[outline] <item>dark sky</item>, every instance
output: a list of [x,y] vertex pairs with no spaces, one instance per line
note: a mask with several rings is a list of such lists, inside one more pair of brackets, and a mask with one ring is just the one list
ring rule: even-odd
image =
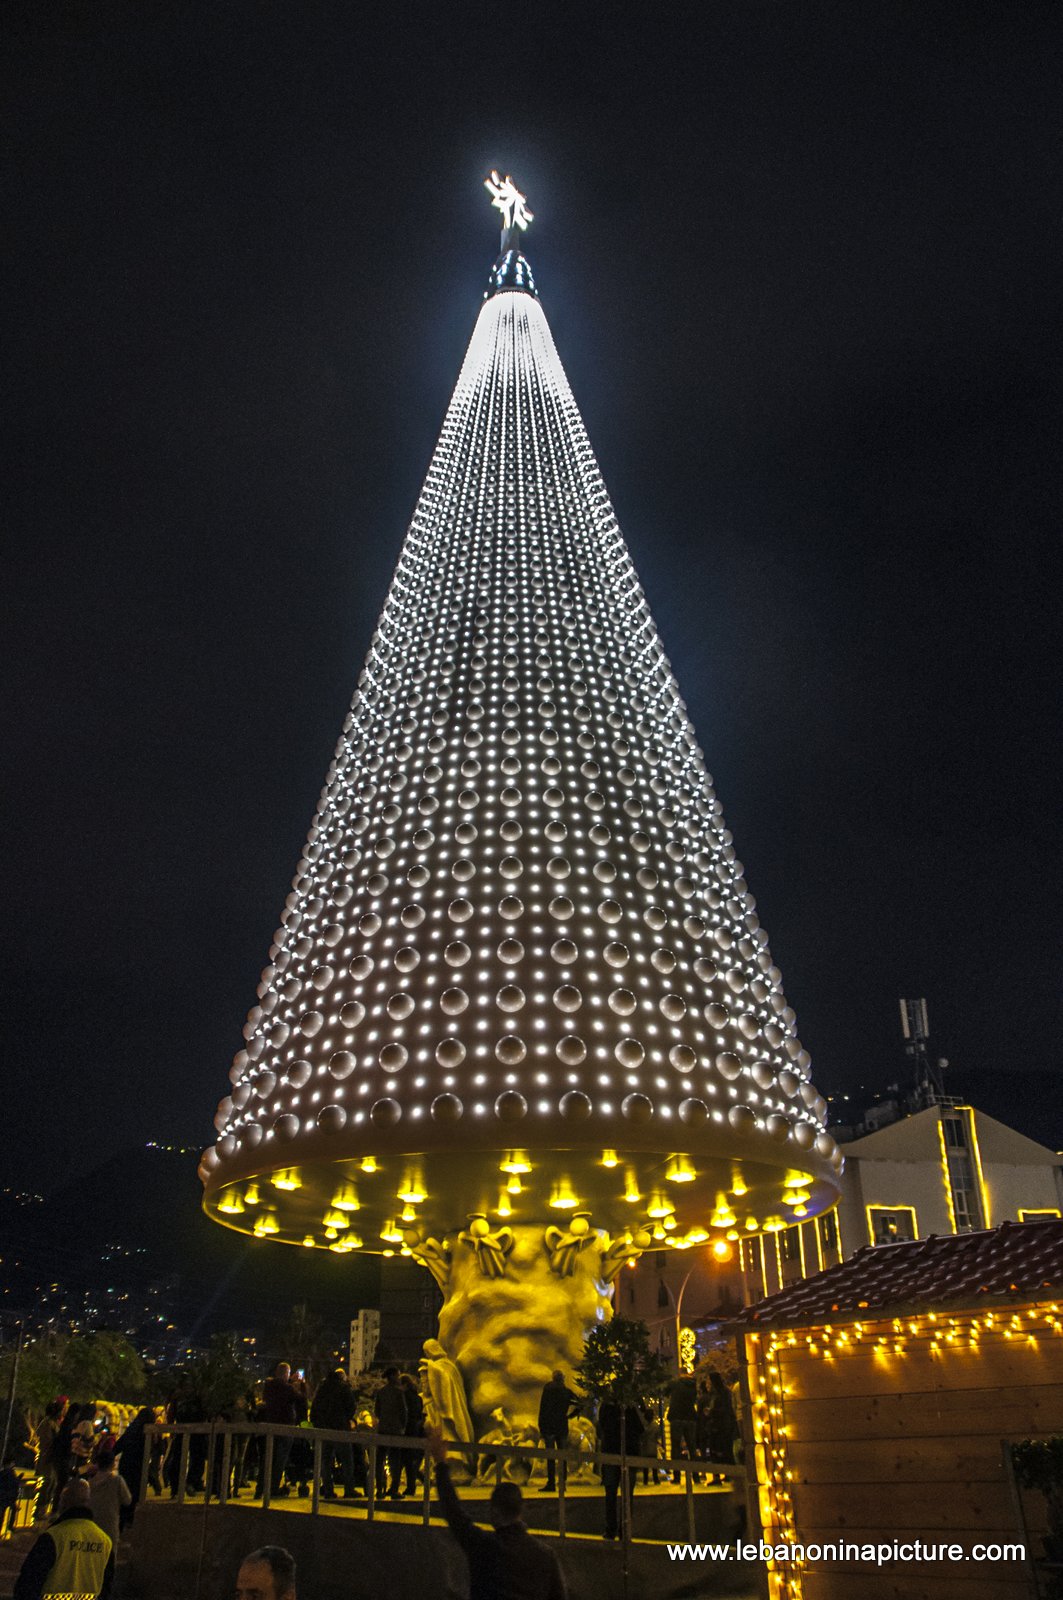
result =
[[898,1062],[897,995],[927,996],[935,1050],[972,1069],[1060,1066],[1058,595],[1050,576],[1059,535],[1062,13],[1058,4],[709,2],[636,5],[93,3],[51,2],[7,10],[5,336],[7,492],[4,900],[5,1161],[14,1180],[42,1187],[116,1146],[153,1137],[204,1140],[469,335],[498,237],[481,180],[492,165],[514,172],[537,216],[527,244],[558,345],[714,777],[823,1089],[888,1079]]

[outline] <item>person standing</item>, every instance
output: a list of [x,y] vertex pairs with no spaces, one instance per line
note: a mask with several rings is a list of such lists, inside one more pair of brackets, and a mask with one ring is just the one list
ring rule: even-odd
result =
[[[697,1456],[697,1410],[698,1402],[697,1383],[692,1375],[678,1377],[672,1384],[669,1393],[668,1417],[671,1433],[671,1445],[670,1452],[673,1458],[678,1458],[685,1452],[689,1460],[694,1461]],[[674,1482],[680,1482],[682,1474],[677,1468],[674,1473]]]
[[90,1481],[90,1507],[92,1518],[108,1535],[116,1549],[118,1544],[121,1513],[132,1505],[131,1492],[125,1480],[116,1467],[114,1453],[104,1451],[98,1458],[96,1472]]
[[[292,1440],[287,1469],[289,1485],[297,1484],[299,1495],[305,1497],[309,1491],[309,1482],[313,1468],[313,1448],[308,1438],[304,1436]],[[305,1376],[301,1371],[292,1380],[292,1386],[296,1396],[296,1425],[302,1429],[309,1429],[309,1391]]]
[[744,1441],[742,1429],[743,1409],[742,1386],[737,1369],[732,1369],[727,1379],[735,1421],[734,1461],[738,1464],[744,1464]]
[[[639,1413],[634,1406],[623,1407],[614,1401],[604,1400],[599,1408],[598,1425],[600,1449],[603,1454],[622,1456],[639,1454],[641,1443],[641,1421]],[[605,1494],[605,1539],[612,1540],[620,1536],[625,1527],[629,1525],[634,1469],[625,1469],[618,1463],[607,1464],[603,1462],[601,1468],[602,1483]],[[623,1507],[618,1511],[618,1496],[623,1487]]]
[[[248,1454],[250,1439],[246,1431],[232,1433],[230,1451],[231,1493],[234,1498],[238,1497],[241,1490],[247,1486],[249,1477]],[[250,1397],[248,1393],[242,1393],[235,1397],[229,1409],[229,1417],[231,1422],[239,1426],[249,1423]]]
[[[293,1427],[297,1424],[299,1410],[299,1396],[290,1381],[291,1369],[289,1362],[279,1361],[264,1383],[260,1419],[264,1423]],[[270,1496],[274,1497],[287,1495],[288,1489],[280,1486],[293,1442],[290,1436],[274,1435],[273,1441],[272,1466],[270,1476]],[[257,1498],[263,1498],[267,1439],[263,1438],[258,1481],[255,1493]]]
[[15,1524],[21,1489],[21,1480],[16,1470],[13,1458],[9,1453],[0,1467],[0,1543],[9,1538]]
[[70,1440],[75,1471],[84,1474],[92,1461],[96,1438],[96,1406],[92,1402],[81,1405],[79,1418],[72,1431]]
[[400,1496],[415,1494],[423,1456],[419,1444],[424,1435],[425,1409],[417,1381],[412,1374],[404,1372],[400,1376],[400,1384],[405,1397],[407,1409],[407,1419],[404,1431],[405,1437],[419,1442],[403,1451],[403,1458],[405,1474],[405,1488],[400,1491]]
[[[555,1370],[550,1380],[542,1389],[539,1406],[538,1425],[543,1445],[548,1448],[562,1450],[567,1449],[569,1438],[569,1418],[577,1410],[580,1403],[578,1396],[566,1386],[562,1370]],[[565,1475],[565,1463],[552,1456],[547,1460],[547,1480],[542,1492],[555,1492],[555,1468],[559,1466],[562,1482]]]
[[[656,1401],[638,1408],[641,1427],[640,1453],[645,1457],[659,1458],[660,1450],[661,1424]],[[658,1468],[646,1466],[642,1468],[644,1485],[649,1485],[651,1470],[655,1485],[660,1485],[661,1474]]]
[[53,1457],[56,1475],[56,1486],[52,1506],[53,1511],[57,1509],[60,1494],[73,1473],[74,1467],[73,1452],[71,1442],[74,1427],[80,1420],[81,1406],[68,1401],[64,1406],[53,1446]]
[[12,1593],[12,1600],[44,1600],[48,1597],[75,1596],[80,1600],[107,1600],[112,1588],[115,1565],[114,1545],[109,1535],[92,1520],[89,1508],[90,1485],[82,1479],[74,1479],[60,1494],[60,1516],[38,1538],[26,1556]]
[[65,1398],[59,1397],[49,1403],[37,1428],[37,1469],[42,1479],[35,1506],[35,1520],[40,1521],[47,1517],[56,1504],[60,1487],[57,1459],[57,1443],[66,1406]]
[[718,1371],[712,1370],[709,1380],[709,1406],[707,1420],[707,1453],[711,1461],[723,1464],[733,1464],[736,1438],[738,1431],[731,1394],[723,1377]]
[[493,1532],[477,1526],[464,1510],[451,1481],[447,1461],[447,1443],[437,1429],[429,1428],[426,1434],[428,1452],[435,1465],[436,1489],[450,1530],[464,1552],[470,1569],[469,1600],[567,1600],[567,1587],[556,1557],[543,1543],[531,1536],[523,1519],[523,1495],[518,1485],[506,1482],[495,1485],[489,1503]]
[[154,1413],[151,1407],[142,1407],[119,1438],[115,1448],[115,1455],[120,1461],[121,1475],[129,1490],[130,1498],[128,1505],[121,1510],[120,1527],[124,1529],[132,1524],[140,1493],[147,1440],[145,1430],[154,1420]]
[[[385,1370],[385,1384],[375,1395],[374,1412],[377,1433],[384,1436],[403,1436],[405,1432],[408,1416],[405,1392],[399,1383],[398,1369],[392,1366]],[[401,1447],[392,1445],[377,1448],[376,1475],[376,1493],[384,1498],[398,1493],[403,1464]],[[390,1486],[386,1481],[390,1472]]]
[[[356,1411],[356,1397],[344,1369],[339,1367],[326,1375],[318,1389],[310,1408],[310,1421],[313,1428],[334,1431],[350,1431]],[[364,1456],[358,1446],[361,1472],[356,1472],[355,1441],[349,1443],[325,1442],[322,1446],[321,1494],[324,1499],[335,1499],[334,1476],[337,1457],[342,1476],[345,1499],[355,1498],[356,1480],[360,1477],[363,1487],[365,1480]]]

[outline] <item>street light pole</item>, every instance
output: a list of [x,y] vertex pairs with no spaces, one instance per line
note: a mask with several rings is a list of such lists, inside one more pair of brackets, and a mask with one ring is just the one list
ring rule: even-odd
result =
[[18,1337],[13,1355],[2,1443],[0,1447],[0,1459],[6,1458],[11,1433],[17,1386],[19,1368],[25,1336],[25,1321],[21,1318],[18,1325]]
[[684,1293],[695,1268],[691,1266],[684,1278],[674,1302],[675,1308],[675,1344],[677,1377],[681,1375],[682,1371],[680,1349],[681,1315]]

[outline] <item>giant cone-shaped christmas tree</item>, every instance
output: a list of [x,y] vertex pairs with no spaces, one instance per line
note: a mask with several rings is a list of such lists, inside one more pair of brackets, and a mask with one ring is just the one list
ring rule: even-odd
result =
[[586,1327],[609,1313],[610,1283],[638,1252],[779,1228],[833,1205],[841,1165],[743,870],[623,540],[518,241],[528,213],[500,179],[491,187],[508,226],[419,502],[322,793],[216,1119],[220,1139],[201,1162],[207,1212],[230,1226],[300,1246],[413,1254],[444,1290],[436,1379],[454,1388],[456,1362],[480,1425],[498,1403],[526,1419],[549,1371],[575,1363]]

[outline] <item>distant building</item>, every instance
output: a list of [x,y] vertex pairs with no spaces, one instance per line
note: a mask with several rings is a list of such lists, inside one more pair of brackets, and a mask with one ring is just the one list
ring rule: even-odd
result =
[[374,1309],[359,1310],[356,1318],[350,1323],[349,1375],[352,1379],[358,1374],[370,1368],[375,1357],[380,1338],[381,1313]]
[[1063,1157],[972,1107],[947,1100],[846,1143],[843,1196],[838,1213],[841,1232],[841,1254],[846,1259],[866,1243],[879,1244],[985,1229],[1006,1220],[1027,1221],[1060,1216],[1063,1211]]

